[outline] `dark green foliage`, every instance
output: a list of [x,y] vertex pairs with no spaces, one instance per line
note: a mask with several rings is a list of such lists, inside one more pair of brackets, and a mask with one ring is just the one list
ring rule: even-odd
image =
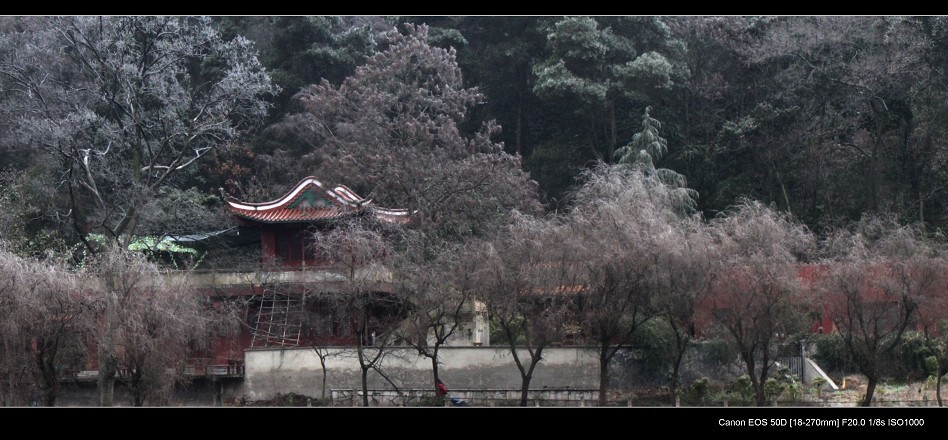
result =
[[707,342],[708,348],[708,356],[709,360],[718,366],[724,366],[729,365],[737,361],[738,353],[733,344],[726,340],[721,338],[716,338]]
[[767,397],[770,401],[779,400],[788,400],[792,401],[796,400],[797,396],[801,389],[801,385],[797,376],[790,372],[786,366],[780,368],[765,382],[764,387]]
[[375,33],[388,31],[392,24],[380,17],[282,16],[278,17],[221,17],[214,22],[224,35],[231,37],[242,35],[255,41],[262,62],[266,65],[274,83],[281,87],[281,93],[275,97],[271,121],[275,121],[289,110],[290,98],[306,86],[325,79],[336,84],[354,72],[355,68],[376,51]]
[[700,404],[706,404],[709,400],[711,396],[711,385],[708,378],[703,377],[696,380],[687,389],[684,397],[688,400],[694,401]]
[[[496,318],[492,318],[489,323],[490,340],[493,345],[504,346],[509,344],[510,342],[505,331],[496,320]],[[515,345],[523,343],[523,334],[517,331],[515,340],[513,341]],[[514,324],[520,323],[523,319],[514,320]]]
[[851,360],[841,337],[835,334],[815,335],[813,341],[815,345],[817,354],[814,357],[816,361],[825,371],[837,374],[844,374],[850,372],[855,371],[855,367]]
[[720,399],[729,401],[731,405],[738,406],[748,406],[754,404],[755,400],[755,392],[749,376],[746,373],[738,378],[728,386],[724,390]]
[[543,143],[536,146],[529,157],[524,163],[524,169],[530,173],[532,178],[537,181],[541,188],[545,189],[544,195],[552,209],[564,207],[560,203],[563,199],[565,190],[577,184],[579,174],[583,169],[583,164],[595,160],[588,150],[571,148],[564,145],[570,143],[553,139],[547,143]]
[[937,360],[937,353],[930,344],[931,341],[922,333],[914,332],[908,332],[896,348],[894,358],[891,360],[893,369],[892,373],[896,377],[908,380],[919,380],[936,374],[934,370],[937,364],[930,364],[928,359]]
[[272,398],[264,400],[252,401],[241,399],[239,406],[268,407],[296,407],[319,406],[332,406],[331,399],[322,399],[291,392],[286,394],[279,393]]
[[641,355],[639,359],[641,372],[645,377],[667,379],[668,372],[673,353],[674,342],[667,321],[663,319],[654,319],[645,323],[635,334],[632,339],[631,344]]
[[418,407],[441,407],[445,406],[445,400],[443,397],[435,396],[425,396],[410,402],[407,406]]
[[[884,370],[887,376],[908,380],[916,380],[923,379],[933,373],[928,363],[934,352],[923,334],[916,332],[909,332],[903,336],[901,341],[893,351],[893,356],[885,361]],[[817,335],[813,339],[818,354],[814,357],[817,362],[825,371],[840,375],[852,373],[858,371],[845,347],[842,338],[834,334],[828,335]]]

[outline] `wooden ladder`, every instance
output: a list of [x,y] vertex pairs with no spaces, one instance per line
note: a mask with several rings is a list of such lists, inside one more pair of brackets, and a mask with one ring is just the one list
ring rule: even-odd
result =
[[273,292],[268,292],[263,295],[254,330],[251,347],[299,346],[301,336],[303,305],[303,299],[298,296]]

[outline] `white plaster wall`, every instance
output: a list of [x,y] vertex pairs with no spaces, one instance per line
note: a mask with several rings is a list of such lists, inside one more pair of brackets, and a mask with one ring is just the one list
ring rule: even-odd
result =
[[[234,390],[250,400],[268,399],[279,393],[285,394],[290,392],[316,397],[322,394],[322,372],[316,351],[306,348],[287,349],[252,349],[245,352],[245,380],[240,389]],[[452,389],[519,389],[521,378],[509,350],[499,347],[444,347],[439,352],[440,364],[439,371],[441,379]],[[598,388],[598,361],[592,349],[572,348],[546,348],[543,353],[543,358],[534,371],[531,389],[552,388]],[[392,348],[382,363],[383,371],[403,388],[427,388],[432,386],[431,361],[408,348]],[[331,355],[327,360],[327,397],[332,389],[361,389],[359,365],[353,349],[330,349]],[[368,378],[370,388],[386,389],[391,387],[376,373],[370,370]],[[528,353],[522,352],[521,359],[529,359]]]

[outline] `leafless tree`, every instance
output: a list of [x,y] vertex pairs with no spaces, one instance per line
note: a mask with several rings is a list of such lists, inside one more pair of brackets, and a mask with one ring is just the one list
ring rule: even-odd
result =
[[535,369],[542,360],[544,350],[552,344],[560,342],[567,337],[571,325],[575,326],[574,300],[586,287],[579,282],[579,274],[570,241],[564,239],[565,229],[554,219],[545,219],[515,214],[512,222],[505,232],[476,250],[471,259],[476,265],[476,290],[485,298],[491,322],[498,327],[521,376],[521,393],[520,406],[528,405],[528,393]]
[[346,349],[336,347],[323,343],[320,339],[315,339],[310,342],[310,347],[317,356],[320,362],[321,371],[322,375],[321,380],[321,390],[320,399],[326,399],[328,375],[327,361],[331,358],[336,357],[342,357],[349,354]]
[[776,358],[777,345],[802,330],[801,308],[803,304],[802,287],[799,281],[798,266],[812,249],[813,238],[806,228],[796,223],[788,216],[758,202],[745,200],[724,216],[713,220],[710,227],[721,253],[722,263],[715,277],[711,293],[714,309],[714,318],[737,348],[753,387],[757,404],[764,407],[768,402],[764,387]]
[[88,291],[84,291],[80,276],[73,272],[61,258],[50,261],[33,263],[28,289],[22,305],[31,346],[34,382],[40,390],[44,406],[54,406],[60,389],[61,379],[70,370],[74,373],[85,358],[85,340],[91,320],[91,303]]
[[477,307],[474,286],[474,261],[468,248],[462,245],[442,244],[433,249],[426,249],[426,242],[419,233],[408,234],[407,248],[401,251],[393,264],[396,296],[407,307],[407,317],[395,330],[395,338],[417,350],[419,355],[430,360],[432,368],[432,390],[436,391],[439,381],[440,349],[451,341],[465,325],[468,319],[473,319]]
[[[948,288],[945,284],[947,280],[942,276],[937,282],[943,285],[930,293],[934,295],[920,298],[918,309],[918,325],[922,327],[928,352],[925,360],[927,372],[935,378],[936,396],[939,407],[944,406],[944,401],[942,397],[943,379],[948,372]],[[937,263],[942,263],[945,261],[940,259]]]
[[71,371],[76,371],[85,359],[85,333],[89,327],[91,312],[88,291],[83,290],[80,275],[70,270],[61,257],[50,254],[43,262],[19,257],[0,246],[0,288],[0,317],[3,321],[3,337],[0,341],[4,349],[4,377],[7,387],[4,400],[9,406],[20,403],[26,389],[17,389],[18,385],[29,385],[38,390],[43,406],[55,406],[63,377]]
[[671,237],[682,212],[682,200],[671,187],[664,184],[653,174],[646,174],[640,167],[619,166],[601,166],[586,175],[586,181],[574,196],[574,206],[566,218],[567,237],[574,242],[574,258],[582,264],[584,290],[577,297],[577,310],[582,329],[597,346],[600,366],[599,405],[606,405],[609,379],[609,364],[621,348],[627,347],[636,331],[657,313],[653,303],[657,292],[653,285],[656,270],[663,270],[654,257],[662,251],[665,241]]
[[[55,154],[62,166],[58,178],[67,185],[74,227],[81,239],[92,228],[127,246],[148,218],[141,213],[158,209],[149,206],[180,183],[180,177],[202,160],[208,152],[224,146],[257,123],[265,115],[268,105],[262,98],[276,91],[257,59],[251,42],[241,37],[226,42],[214,29],[208,17],[40,17],[22,18],[19,30],[2,34],[4,50],[0,56],[0,81],[8,89],[23,97],[6,110],[18,121],[17,142]],[[179,211],[191,205],[178,204]]]
[[944,288],[946,263],[933,245],[926,240],[918,229],[898,225],[891,221],[875,218],[865,218],[856,228],[855,232],[839,231],[828,240],[828,245],[839,252],[828,264],[830,268],[822,287],[830,314],[847,351],[855,365],[868,379],[866,393],[860,405],[870,406],[875,389],[903,336],[919,318],[919,306],[924,305],[932,307]]
[[670,328],[674,344],[670,360],[671,368],[669,384],[671,398],[675,400],[680,384],[680,370],[682,361],[696,332],[697,307],[708,297],[721,260],[720,248],[715,246],[704,222],[696,217],[681,221],[676,229],[671,232],[655,256],[657,266],[652,283],[657,293],[654,304]]
[[183,378],[183,364],[192,350],[200,349],[210,340],[209,329],[214,328],[215,315],[197,292],[188,283],[186,273],[162,271],[153,263],[147,262],[142,255],[112,247],[98,256],[91,265],[99,280],[97,328],[95,335],[98,348],[98,379],[99,405],[112,406],[115,377],[130,390],[134,405],[167,403],[175,383]]
[[924,360],[930,377],[934,377],[936,398],[939,407],[944,407],[944,401],[942,395],[944,376],[948,374],[948,320],[945,319],[946,303],[943,292],[940,298],[927,304],[920,309],[926,309],[926,306],[932,308],[925,311],[919,310],[925,332],[927,355]]
[[397,233],[397,226],[378,221],[371,212],[362,212],[348,218],[337,221],[329,228],[315,233],[313,247],[320,257],[326,260],[335,262],[342,271],[346,280],[339,290],[332,292],[321,292],[316,294],[323,299],[337,305],[352,319],[356,332],[356,345],[357,359],[360,365],[363,396],[363,406],[369,406],[368,385],[368,372],[374,370],[398,391],[398,386],[382,369],[382,364],[393,340],[392,330],[403,317],[403,304],[391,293],[384,292],[384,284],[390,284],[391,271],[384,265],[393,254],[390,235]]
[[27,261],[4,249],[0,252],[0,330],[0,342],[3,346],[2,370],[4,386],[2,396],[5,406],[22,405],[25,400],[25,391],[20,387],[27,382],[29,372],[26,367],[30,362],[25,349],[28,332],[23,326],[23,321],[19,317],[26,288],[30,280],[30,267]]

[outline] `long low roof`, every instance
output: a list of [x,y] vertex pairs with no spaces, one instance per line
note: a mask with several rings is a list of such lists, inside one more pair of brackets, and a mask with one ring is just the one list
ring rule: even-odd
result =
[[294,223],[333,220],[367,210],[375,214],[379,220],[400,224],[408,223],[411,213],[405,209],[392,209],[375,206],[371,200],[363,198],[346,186],[340,185],[328,190],[316,177],[311,176],[302,180],[292,189],[280,198],[268,202],[258,203],[241,202],[231,197],[227,197],[228,211],[241,218],[264,223]]

